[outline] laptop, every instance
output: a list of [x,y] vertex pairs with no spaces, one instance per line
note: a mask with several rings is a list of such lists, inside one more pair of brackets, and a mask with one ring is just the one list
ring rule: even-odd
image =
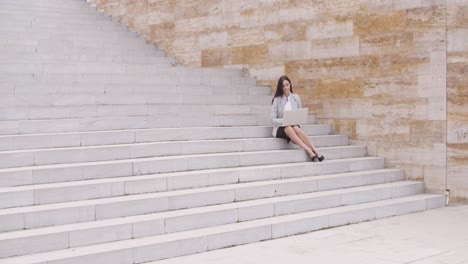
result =
[[288,110],[284,111],[283,116],[283,122],[282,126],[300,125],[309,123],[308,122],[308,108],[299,108],[301,109],[296,109]]

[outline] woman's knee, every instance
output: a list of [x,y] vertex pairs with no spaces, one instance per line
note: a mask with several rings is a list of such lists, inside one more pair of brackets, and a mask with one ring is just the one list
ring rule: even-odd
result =
[[295,131],[293,128],[294,127],[287,126],[289,127],[285,127],[284,132],[285,130],[285,133],[289,136],[297,133]]
[[305,134],[301,128],[297,126],[294,126],[293,128],[296,133],[297,134],[304,135]]

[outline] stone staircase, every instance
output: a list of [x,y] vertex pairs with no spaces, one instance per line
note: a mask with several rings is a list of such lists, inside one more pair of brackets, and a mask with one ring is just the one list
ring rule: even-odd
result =
[[331,126],[315,124],[314,116],[310,116],[310,124],[303,127],[327,159],[321,163],[309,162],[305,152],[281,139],[272,138],[269,117],[271,97],[269,87],[256,86],[255,78],[244,77],[239,70],[190,68],[174,65],[174,60],[100,13],[83,1],[75,0],[0,1],[0,158],[0,263],[141,263],[282,237],[444,206],[445,197],[425,193],[422,182],[404,181],[404,171],[397,169],[386,169],[383,158],[366,156],[366,147],[349,145],[346,135],[331,135]]

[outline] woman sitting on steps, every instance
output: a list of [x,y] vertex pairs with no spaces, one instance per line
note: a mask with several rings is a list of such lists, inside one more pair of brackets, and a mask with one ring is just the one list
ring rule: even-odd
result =
[[301,129],[299,125],[286,126],[282,126],[283,120],[283,112],[289,110],[302,108],[301,101],[299,95],[293,93],[291,82],[287,76],[281,76],[278,81],[276,91],[272,101],[271,118],[274,125],[272,133],[274,137],[286,139],[288,143],[291,141],[305,150],[313,162],[318,161],[324,161],[324,156],[320,154],[316,147],[313,144],[306,133]]

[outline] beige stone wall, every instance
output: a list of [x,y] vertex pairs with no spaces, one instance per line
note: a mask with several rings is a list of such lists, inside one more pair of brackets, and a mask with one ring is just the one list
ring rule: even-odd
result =
[[468,203],[468,1],[456,1],[452,0],[448,1],[447,14],[447,22],[448,26],[447,31],[447,153],[448,159],[447,176],[447,184],[451,192],[452,201],[459,202]]
[[257,77],[258,83],[275,87],[277,78],[285,73],[292,79],[294,91],[301,95],[306,106],[317,115],[319,122],[333,124],[336,133],[349,133],[353,144],[368,145],[369,155],[384,156],[389,167],[405,168],[408,179],[424,179],[427,190],[442,192],[448,185],[457,201],[467,201],[468,195],[468,138],[466,69],[467,65],[467,12],[468,0],[234,0],[96,0],[99,8],[145,35],[149,40],[175,57],[181,63],[192,66],[242,68],[249,74]]

